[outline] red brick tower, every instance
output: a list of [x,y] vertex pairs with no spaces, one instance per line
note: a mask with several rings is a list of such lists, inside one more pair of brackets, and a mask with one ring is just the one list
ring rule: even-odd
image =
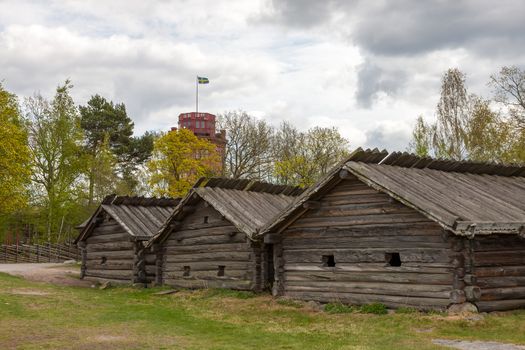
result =
[[226,130],[220,130],[217,134],[216,129],[216,116],[210,113],[192,112],[181,113],[178,118],[178,127],[191,130],[197,137],[205,139],[215,144],[220,155],[223,160],[225,155],[226,135]]

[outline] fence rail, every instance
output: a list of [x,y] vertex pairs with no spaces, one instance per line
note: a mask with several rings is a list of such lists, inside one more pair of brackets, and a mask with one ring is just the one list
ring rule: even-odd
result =
[[34,263],[61,262],[73,259],[78,261],[80,257],[79,249],[75,245],[69,244],[59,244],[48,243],[35,245],[21,244],[4,244],[0,245],[0,263]]

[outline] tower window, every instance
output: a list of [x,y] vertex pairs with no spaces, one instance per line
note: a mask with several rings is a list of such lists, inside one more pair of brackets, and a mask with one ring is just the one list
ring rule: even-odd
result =
[[209,219],[209,217],[208,216],[204,216],[203,221],[203,223],[207,224]]
[[334,255],[323,255],[322,257],[322,261],[323,267],[335,267],[336,265],[336,264],[335,260]]
[[103,256],[102,258],[101,256],[101,260],[100,264],[105,264],[107,261],[107,257]]
[[385,253],[385,259],[386,263],[390,266],[397,267],[401,266],[402,262],[401,263],[400,254],[397,252],[393,252],[395,253]]
[[221,277],[225,275],[225,266],[223,265],[219,265],[218,267],[218,271],[217,276],[221,276]]
[[184,266],[184,268],[183,277],[187,277],[190,276],[190,270],[191,272],[190,266]]

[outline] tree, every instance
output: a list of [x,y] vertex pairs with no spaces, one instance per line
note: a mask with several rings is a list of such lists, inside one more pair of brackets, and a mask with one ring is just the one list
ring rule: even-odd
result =
[[273,134],[273,129],[265,120],[257,120],[243,111],[229,112],[219,116],[221,128],[226,130],[227,140],[225,156],[225,174],[229,177],[236,179],[243,178],[262,180],[267,179],[271,174],[271,142]]
[[510,145],[508,141],[510,131],[509,124],[500,118],[498,114],[491,109],[489,101],[484,100],[480,98],[472,98],[472,103],[471,112],[465,132],[466,138],[466,150],[468,155],[468,159],[478,161],[491,161],[498,160],[503,161],[507,159]]
[[0,83],[0,217],[14,212],[24,207],[27,202],[27,186],[30,180],[30,160],[27,136],[27,132],[23,125],[20,110],[16,96],[5,90]]
[[409,150],[419,156],[424,157],[429,156],[431,147],[431,137],[432,133],[431,128],[424,120],[423,116],[419,116],[416,121],[416,123],[412,132],[412,139],[409,145]]
[[432,143],[436,156],[458,160],[464,159],[466,155],[466,147],[465,142],[466,138],[465,129],[466,131],[469,115],[469,99],[465,85],[465,74],[455,68],[447,70],[442,79],[441,94],[437,107],[437,122],[432,134]]
[[[153,134],[148,133],[140,137],[133,137],[134,124],[127,114],[124,103],[114,103],[99,95],[93,95],[86,106],[80,106],[80,124],[84,131],[85,137],[85,149],[92,159],[92,164],[96,164],[97,153],[103,142],[107,142],[108,149],[115,155],[115,176],[120,175],[121,184],[119,188],[127,194],[133,193],[136,185],[134,173],[139,165],[144,163],[151,155],[153,147]],[[96,169],[91,166],[88,171],[88,201],[91,206],[94,200],[94,181]]]
[[509,110],[510,115],[516,122],[520,128],[525,129],[525,70],[522,70],[515,66],[505,67],[502,67],[498,75],[492,75],[490,79],[490,84],[494,89],[494,100],[505,105]]
[[26,100],[26,108],[28,112],[29,146],[33,167],[32,181],[34,186],[33,192],[36,196],[35,200],[45,208],[46,214],[46,226],[47,238],[51,241],[51,232],[60,230],[63,226],[64,221],[76,194],[75,183],[83,171],[84,160],[81,151],[82,132],[79,125],[79,116],[73,100],[69,93],[72,87],[71,82],[67,79],[64,84],[58,87],[53,101],[48,102],[40,94]]
[[340,135],[336,128],[326,128],[316,127],[309,130],[305,133],[299,132],[289,124],[283,123],[276,137],[276,142],[275,175],[280,183],[305,187],[313,184],[332,167],[343,159],[348,155],[348,141]]
[[93,173],[91,181],[92,181],[92,191],[91,198],[98,202],[102,201],[103,198],[109,194],[117,192],[118,181],[115,173],[116,165],[116,158],[109,146],[109,138],[107,135],[102,143],[98,146],[95,154],[90,159],[91,163],[89,168]]
[[[524,161],[525,135],[525,129],[517,128],[517,111],[508,118],[492,110],[490,101],[474,95],[468,95],[465,83],[465,75],[456,69],[450,69],[443,75],[441,97],[436,110],[438,120],[432,124],[426,124],[423,118],[419,117],[414,128],[411,143],[409,147],[412,151],[421,156],[430,155],[442,158],[460,160],[467,159],[477,161],[516,162]],[[505,91],[511,90],[512,83],[503,83],[508,79],[516,82],[518,74],[516,70],[503,69],[500,78],[492,77],[492,84],[499,84],[500,90],[495,99],[501,102],[509,101]],[[520,84],[515,84],[517,90]],[[520,105],[516,102],[514,106]],[[516,91],[516,96],[520,95]]]
[[155,141],[154,146],[153,156],[147,165],[151,173],[149,184],[153,187],[153,191],[155,195],[164,196],[179,197],[185,195],[194,183],[201,177],[209,177],[217,175],[219,172],[221,159],[215,145],[206,140],[197,138],[190,130],[184,129],[180,129],[171,131],[161,136]]

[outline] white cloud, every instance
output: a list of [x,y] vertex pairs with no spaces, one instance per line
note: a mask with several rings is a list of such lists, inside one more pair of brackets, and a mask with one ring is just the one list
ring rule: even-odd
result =
[[[0,76],[7,88],[21,96],[27,96],[38,90],[49,97],[57,85],[69,77],[75,85],[74,98],[81,105],[96,93],[126,105],[139,133],[152,129],[166,129],[175,124],[179,113],[194,109],[196,74],[208,76],[211,83],[200,88],[200,109],[215,113],[238,109],[250,111],[276,125],[286,119],[304,130],[317,125],[338,127],[354,146],[374,146],[403,150],[407,144],[414,119],[421,114],[431,118],[438,96],[441,73],[450,66],[457,66],[466,72],[472,92],[489,94],[486,81],[500,66],[524,62],[525,48],[513,45],[521,36],[505,36],[506,31],[524,27],[511,16],[508,24],[497,30],[483,27],[484,22],[493,25],[502,19],[508,6],[489,14],[485,13],[454,29],[462,32],[457,37],[438,35],[439,42],[429,42],[440,21],[435,20],[417,30],[428,11],[423,7],[414,8],[412,16],[422,15],[393,29],[392,24],[402,18],[402,6],[410,6],[410,1],[401,2],[395,12],[383,2],[372,5],[362,1],[346,2],[331,0],[322,6],[314,1],[310,7],[301,2],[289,1],[276,2],[276,7],[267,1],[140,1],[136,0],[94,1],[55,1],[45,2],[0,0],[3,9],[0,13]],[[457,14],[455,18],[466,18],[473,9],[469,6],[450,6]],[[370,26],[380,13],[384,13],[385,26]],[[395,38],[407,34],[403,28],[411,28],[410,37],[396,43]],[[406,51],[398,49],[401,44],[406,46]],[[448,13],[441,7],[437,13]]]

